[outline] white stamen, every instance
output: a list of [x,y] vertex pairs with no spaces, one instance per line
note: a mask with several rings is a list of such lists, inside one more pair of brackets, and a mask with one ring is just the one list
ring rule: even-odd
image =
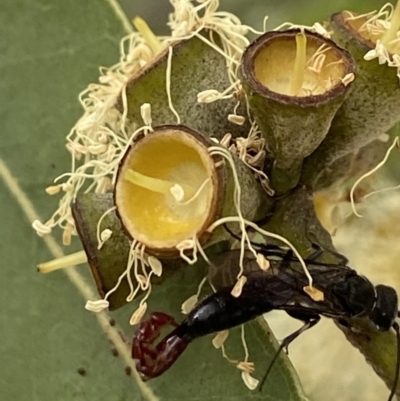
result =
[[320,23],[316,22],[317,23],[314,23],[312,27],[312,31],[317,33],[326,38],[330,38],[331,36],[331,35]]
[[59,193],[61,189],[61,185],[54,185],[56,186],[51,186],[47,187],[45,191],[50,195],[53,195]]
[[108,240],[113,232],[109,229],[107,229],[101,230],[101,226],[104,219],[109,213],[113,212],[116,208],[115,205],[104,212],[100,217],[97,223],[96,230],[96,235],[98,243],[98,249],[101,249],[104,244],[104,242]]
[[129,321],[130,325],[136,325],[140,323],[143,317],[146,312],[147,308],[147,303],[145,302],[139,306],[137,310],[133,313]]
[[373,191],[364,196],[364,199],[366,199],[376,194],[380,194],[381,193],[393,191],[399,189],[400,189],[400,184],[395,186],[383,188],[375,191]]
[[188,314],[194,308],[198,301],[198,296],[195,294],[190,297],[185,301],[183,302],[181,306],[181,310],[183,314]]
[[185,196],[185,193],[183,187],[178,184],[174,184],[174,185],[170,187],[170,192],[174,198],[176,202],[182,202]]
[[318,74],[320,73],[322,69],[325,62],[326,56],[325,54],[319,54],[315,57],[314,58],[312,66],[306,67],[310,70]]
[[42,223],[38,220],[34,220],[36,221],[33,221],[32,226],[38,235],[41,236],[51,233],[52,229],[48,226]]
[[103,243],[107,241],[110,238],[112,234],[112,230],[108,229],[105,229],[101,232],[100,237],[100,238]]
[[197,102],[200,103],[209,103],[213,102],[218,99],[221,95],[221,93],[219,91],[211,89],[197,93]]
[[378,163],[375,167],[366,173],[356,180],[356,181],[353,185],[350,192],[350,197],[352,209],[354,213],[357,217],[362,217],[362,215],[358,213],[355,207],[354,196],[354,192],[357,186],[366,178],[373,174],[383,166],[387,161],[389,157],[392,150],[397,146],[399,146],[400,142],[400,136],[399,138],[398,136],[394,138],[392,145],[388,148],[386,153],[382,161]]
[[364,59],[368,61],[372,60],[378,57],[376,49],[371,49],[371,50],[367,52],[364,56]]
[[306,294],[310,296],[311,299],[317,302],[321,302],[324,301],[324,293],[314,287],[306,286],[305,287],[304,285],[303,290]]
[[[197,254],[197,242],[193,239],[186,239],[176,245],[176,249],[179,250],[180,256],[181,258],[191,265],[197,262],[198,259]],[[185,254],[185,250],[191,250],[193,251],[192,255],[192,259],[186,255]]]
[[255,370],[254,364],[255,363],[246,361],[242,361],[238,363],[236,367],[240,370],[245,371],[243,372],[253,373]]
[[151,110],[151,106],[149,103],[145,103],[141,105],[140,110],[141,116],[145,125],[151,127],[152,123]]
[[[221,147],[216,147],[212,146],[208,149],[211,155],[218,155],[222,156],[224,160],[228,161],[230,167],[233,174],[234,182],[234,191],[233,198],[238,220],[240,224],[240,228],[242,232],[241,243],[241,249],[239,261],[239,265],[240,269],[237,278],[241,277],[243,273],[244,269],[243,263],[244,261],[244,251],[246,242],[249,249],[254,255],[256,258],[256,252],[252,246],[245,227],[244,220],[241,209],[241,188],[240,183],[233,158],[232,154],[225,148]],[[219,223],[222,219],[219,219],[210,226],[208,230],[214,225]]]
[[262,168],[262,164],[263,165],[265,160],[266,154],[265,150],[261,150],[254,156],[250,158],[248,158],[247,163],[251,166],[258,166]]
[[64,192],[72,192],[74,188],[73,187],[70,183],[65,183],[61,184],[61,187]]
[[154,274],[159,277],[162,275],[162,264],[160,260],[153,256],[149,256],[148,258],[148,262]]
[[213,338],[212,343],[215,348],[218,349],[224,344],[227,339],[229,335],[229,330],[225,330],[217,333],[217,335]]
[[263,254],[259,253],[258,252],[256,260],[258,265],[259,265],[260,269],[264,271],[268,270],[270,266],[270,262],[265,258]]
[[[175,200],[181,205],[187,205],[194,201],[201,193],[206,186],[210,183],[211,179],[212,178],[206,178],[197,190],[192,197],[183,202],[183,197],[181,201],[177,199]],[[183,189],[182,190],[183,192]]]
[[106,134],[102,133],[97,136],[97,141],[101,144],[108,144],[108,136]]
[[135,277],[141,288],[143,290],[147,289],[148,285],[148,278],[141,274],[135,274]]
[[386,133],[382,133],[384,134],[380,134],[377,139],[381,142],[386,143],[389,141],[390,137],[390,135]]
[[240,296],[242,291],[243,287],[247,281],[247,280],[246,276],[242,275],[237,281],[231,292],[231,295],[236,298]]
[[391,65],[395,67],[400,67],[400,55],[398,54],[393,54],[392,58]]
[[355,77],[354,73],[349,73],[345,75],[342,79],[342,81],[343,85],[347,86],[352,82],[354,81]]
[[180,116],[176,110],[173,105],[171,93],[171,83],[172,65],[173,47],[169,45],[168,52],[167,66],[166,73],[166,90],[168,101],[169,107],[172,112],[175,116],[176,118],[176,122],[178,125],[182,122]]
[[242,371],[241,376],[243,381],[247,387],[251,390],[255,390],[257,387],[259,383],[259,380],[254,378],[248,372]]
[[128,56],[128,62],[134,62],[132,61],[142,60],[146,62],[150,61],[154,56],[152,51],[149,46],[143,43],[139,43],[134,49],[132,49]]
[[246,120],[244,116],[242,116],[234,114],[229,114],[228,117],[228,121],[235,124],[239,125],[243,125],[245,121]]
[[91,301],[89,300],[86,302],[85,309],[92,312],[98,313],[108,308],[109,306],[109,302],[106,300],[102,300]]
[[220,145],[226,147],[224,148],[228,148],[230,144],[232,138],[232,134],[228,133],[224,135],[220,142]]
[[74,229],[74,225],[67,223],[67,224],[64,230],[63,231],[62,239],[63,245],[68,246],[72,243],[71,242],[72,233]]
[[103,178],[99,178],[99,179],[96,186],[95,193],[102,194],[108,191],[113,189],[113,185],[110,178],[108,177],[101,177]]
[[108,145],[99,143],[100,144],[93,145],[89,145],[88,148],[89,152],[94,155],[97,155],[105,153],[107,151]]
[[367,52],[364,56],[364,60],[369,61],[378,58],[378,60],[379,64],[383,64],[390,61],[390,58],[389,53],[384,45],[378,40],[377,40],[375,49],[373,49]]
[[82,154],[87,154],[88,152],[88,148],[85,146],[77,142],[68,142],[66,145],[67,149],[73,154],[77,153]]

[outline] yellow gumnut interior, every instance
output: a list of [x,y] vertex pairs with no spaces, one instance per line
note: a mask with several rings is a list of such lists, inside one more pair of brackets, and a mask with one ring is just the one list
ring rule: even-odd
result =
[[[210,212],[213,195],[213,182],[214,166],[205,146],[187,133],[177,130],[166,130],[149,134],[132,147],[129,153],[125,158],[120,170],[116,187],[116,204],[123,223],[133,238],[153,248],[172,248],[184,240],[192,238],[203,226]],[[178,189],[178,196],[174,190]]]
[[[258,53],[255,58],[254,65],[254,72],[255,76],[260,83],[267,88],[272,91],[280,94],[293,96],[292,90],[293,86],[292,81],[299,73],[294,69],[298,64],[296,61],[301,53],[297,47],[295,36],[291,37],[288,36],[270,40]],[[312,37],[307,37],[306,47],[304,50],[305,54],[306,66],[300,91],[294,95],[299,96],[306,96],[322,94],[338,83],[345,76],[345,66],[340,60],[340,54],[333,49],[326,46],[321,49],[322,41],[318,41]],[[312,65],[320,53],[324,60],[320,71],[313,70]]]

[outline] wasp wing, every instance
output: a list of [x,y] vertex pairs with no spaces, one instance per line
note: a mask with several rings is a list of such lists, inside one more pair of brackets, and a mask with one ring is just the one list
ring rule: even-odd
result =
[[[304,287],[308,286],[309,282],[299,261],[292,257],[280,257],[268,258],[270,266],[267,270],[262,270],[258,264],[255,256],[251,251],[245,250],[243,256],[243,274],[247,279],[242,289],[240,297],[248,302],[261,303],[268,303],[273,309],[283,309],[289,311],[300,311],[323,315],[336,318],[347,315],[347,309],[333,291],[333,287],[339,282],[343,282],[356,273],[347,266],[307,262],[307,267],[313,279],[314,287],[324,294],[324,301],[315,301],[304,291]],[[241,253],[239,249],[224,251],[215,259],[209,268],[209,280],[216,291],[224,291],[231,290],[234,286],[240,273],[240,261]]]

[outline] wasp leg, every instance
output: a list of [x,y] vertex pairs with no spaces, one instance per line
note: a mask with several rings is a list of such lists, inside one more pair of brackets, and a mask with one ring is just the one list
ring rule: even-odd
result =
[[343,266],[347,266],[349,262],[347,258],[343,255],[337,252],[327,249],[325,250],[330,253],[334,256],[339,260],[339,265]]
[[292,249],[288,249],[282,256],[281,255],[282,259],[279,265],[279,269],[291,268],[290,267],[291,263],[293,260],[293,254],[294,254]]
[[[287,350],[289,345],[301,334],[312,327],[316,325],[320,320],[320,315],[313,315],[311,316],[302,316],[306,319],[299,319],[304,321],[304,325],[302,327],[283,339],[278,349],[270,363],[265,374],[264,375],[261,381],[259,390],[261,391],[262,387],[266,381],[267,378],[278,357],[283,349]],[[297,319],[299,318],[297,314],[293,313],[287,313]]]
[[344,318],[340,318],[336,320],[339,325],[347,329],[351,330],[352,328],[352,327],[349,322],[345,319]]
[[346,266],[348,265],[348,259],[343,255],[330,249],[323,247],[319,244],[314,242],[309,239],[311,245],[315,250],[315,252],[310,255],[307,259],[308,260],[315,261],[325,252],[327,252],[331,254],[336,257],[339,261],[339,265]]
[[[252,245],[259,248],[263,251],[268,253],[268,255],[273,256],[275,256],[284,257],[286,253],[286,250],[282,248],[282,246],[277,245],[273,244],[257,243],[259,242],[250,241],[251,245]],[[234,238],[239,241],[241,241],[241,236],[235,233],[229,228],[227,224],[223,224],[224,227],[229,234]]]
[[[309,256],[307,257],[307,261],[317,261],[317,260],[321,255],[322,257],[323,252],[324,252],[322,248],[319,248],[313,253]],[[314,244],[312,244],[313,246],[314,248]]]

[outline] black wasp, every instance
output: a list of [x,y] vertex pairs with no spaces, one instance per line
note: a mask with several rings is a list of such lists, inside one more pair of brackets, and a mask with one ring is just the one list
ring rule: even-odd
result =
[[[268,368],[261,385],[265,380],[279,353],[302,333],[317,324],[322,316],[333,318],[348,326],[347,319],[365,316],[369,318],[380,331],[396,330],[398,355],[400,351],[400,339],[399,326],[395,320],[399,316],[397,294],[393,288],[383,285],[373,286],[369,280],[347,266],[347,259],[342,255],[330,251],[338,260],[337,264],[317,262],[324,250],[318,249],[305,260],[315,288],[324,294],[324,301],[315,301],[302,290],[309,283],[297,258],[294,257],[292,252],[274,245],[253,244],[258,247],[258,252],[268,258],[271,266],[266,270],[260,269],[254,254],[246,249],[244,256],[244,274],[247,280],[239,297],[232,296],[231,292],[236,282],[239,271],[240,250],[230,250],[221,254],[214,260],[209,270],[209,280],[215,289],[214,293],[198,303],[180,325],[170,316],[161,312],[154,312],[148,320],[141,323],[133,340],[132,355],[144,380],[159,376],[171,366],[192,340],[205,335],[229,329],[244,323],[272,310],[283,310],[292,317],[303,322],[303,326],[284,339]],[[173,331],[155,345],[162,328],[168,325],[174,326]],[[395,371],[395,377],[389,399],[391,401],[395,393],[399,376],[399,356]]]

